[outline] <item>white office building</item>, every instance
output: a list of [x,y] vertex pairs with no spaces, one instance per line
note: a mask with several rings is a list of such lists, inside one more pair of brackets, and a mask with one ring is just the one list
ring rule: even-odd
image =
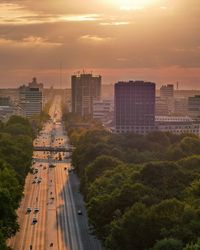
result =
[[36,78],[33,78],[33,81],[26,86],[24,85],[19,88],[19,106],[24,110],[25,114],[26,117],[30,117],[35,115],[39,115],[43,109],[43,84],[38,84]]
[[182,134],[186,133],[193,134],[200,136],[200,123],[187,116],[182,117],[178,116],[157,116],[155,117],[156,125],[156,130],[159,131],[166,132],[170,132],[174,134]]

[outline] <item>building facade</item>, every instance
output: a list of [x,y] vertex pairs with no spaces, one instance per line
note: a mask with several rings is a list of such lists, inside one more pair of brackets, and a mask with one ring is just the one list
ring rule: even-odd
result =
[[158,131],[165,132],[169,132],[171,133],[180,135],[181,134],[185,134],[189,133],[190,134],[194,134],[198,136],[200,135],[200,123],[197,122],[191,118],[187,116],[182,116],[184,117],[178,116],[156,116],[156,130]]
[[43,109],[43,86],[42,84],[38,84],[36,78],[33,78],[33,81],[26,86],[24,85],[19,88],[19,106],[24,110],[25,114],[26,117],[30,117],[35,115],[39,115]]
[[196,95],[192,97],[189,97],[188,100],[188,114],[190,117],[197,118],[199,119],[200,117],[200,95]]
[[126,132],[132,132],[145,134],[156,129],[154,128],[155,124],[155,83],[140,81],[130,81],[128,82],[119,82],[115,84],[115,99],[114,103],[115,115],[115,132],[119,133]]
[[109,121],[107,120],[112,120],[113,116],[114,108],[114,102],[115,101],[106,99],[107,100],[95,101],[93,103],[93,118],[101,121],[102,122]]
[[180,116],[187,116],[188,114],[188,99],[186,98],[175,98],[174,101],[174,114]]
[[173,98],[174,96],[174,86],[173,84],[169,84],[167,85],[163,85],[160,89],[160,97],[163,98]]
[[72,98],[72,113],[74,113],[83,116],[88,115],[92,115],[93,109],[93,102],[95,101],[99,101],[101,97],[101,76],[94,76],[91,74],[81,74],[79,75],[73,75],[71,78]]

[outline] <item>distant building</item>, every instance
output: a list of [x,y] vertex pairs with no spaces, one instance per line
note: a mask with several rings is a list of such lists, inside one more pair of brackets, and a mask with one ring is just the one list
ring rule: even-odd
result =
[[24,85],[19,88],[19,106],[24,110],[25,114],[26,117],[30,117],[35,115],[39,115],[43,109],[43,84],[38,84],[36,78],[33,78],[33,81],[28,84],[28,86],[26,86]]
[[12,102],[17,102],[18,100],[18,89],[13,89],[9,88],[7,89],[0,89],[0,97],[6,98],[8,97],[10,98]]
[[174,86],[173,84],[169,84],[167,85],[163,85],[160,89],[160,97],[163,98],[173,98],[174,96]]
[[93,101],[99,101],[101,97],[101,76],[94,76],[91,74],[83,74],[79,75],[74,75],[71,77],[72,97],[72,113],[74,113],[82,116],[87,115],[92,115],[93,109]]
[[188,100],[188,114],[190,117],[197,118],[199,119],[200,117],[200,95],[196,95],[192,97],[189,97]]
[[114,106],[114,101],[112,100],[103,100],[99,101],[94,101],[93,104],[93,118],[101,121],[102,122],[103,122],[114,119],[113,118]]
[[182,134],[187,133],[194,134],[199,136],[200,134],[200,123],[197,122],[191,118],[186,116],[185,117],[175,116],[156,116],[156,129],[157,131],[168,132],[175,134]]
[[23,111],[17,104],[12,101],[10,97],[2,97],[1,95],[0,100],[0,120],[2,120],[6,121],[13,115],[24,116],[24,112]]
[[156,111],[155,110],[156,115],[170,115],[170,111],[167,99],[164,99],[160,97],[156,97],[155,109]]
[[149,132],[154,130],[155,120],[155,83],[140,81],[131,81],[127,82],[119,82],[115,84],[115,102],[114,106],[115,112],[115,132],[120,133],[127,132],[131,132],[145,134]]
[[188,114],[188,98],[175,98],[174,101],[174,114],[180,116],[187,116]]
[[11,98],[8,96],[0,96],[0,106],[10,106],[11,104]]

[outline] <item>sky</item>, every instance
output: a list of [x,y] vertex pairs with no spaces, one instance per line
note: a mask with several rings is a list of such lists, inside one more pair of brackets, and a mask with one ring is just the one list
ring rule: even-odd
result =
[[[47,86],[62,87],[70,87],[70,76],[75,73],[84,71],[102,76],[103,84],[112,84],[120,80],[143,80],[156,82],[158,88],[163,84],[175,84],[179,81],[179,89],[200,89],[200,0],[194,0],[0,0],[0,87],[15,87],[28,82],[35,76]],[[62,67],[62,78],[60,73]]]

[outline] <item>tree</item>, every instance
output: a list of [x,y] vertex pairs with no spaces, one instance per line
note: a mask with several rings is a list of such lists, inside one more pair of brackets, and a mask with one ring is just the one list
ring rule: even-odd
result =
[[157,241],[157,242],[153,248],[151,249],[154,250],[181,250],[183,249],[183,245],[181,241],[177,239],[170,238],[167,238],[163,239],[159,241]]
[[186,247],[182,250],[200,250],[200,239],[198,239],[196,243],[191,243],[186,245]]
[[115,167],[118,165],[122,164],[123,163],[116,158],[108,156],[103,155],[98,157],[92,162],[92,163],[87,166],[85,170],[86,182],[91,183],[97,178],[101,176],[104,172],[104,171],[113,169]]
[[144,204],[140,203],[136,203],[129,209],[125,213],[122,217],[115,220],[110,224],[110,233],[107,235],[105,243],[107,248],[110,250],[130,250],[135,249],[140,250],[149,249],[153,245],[155,241],[158,236],[158,232],[151,222],[150,211]]

